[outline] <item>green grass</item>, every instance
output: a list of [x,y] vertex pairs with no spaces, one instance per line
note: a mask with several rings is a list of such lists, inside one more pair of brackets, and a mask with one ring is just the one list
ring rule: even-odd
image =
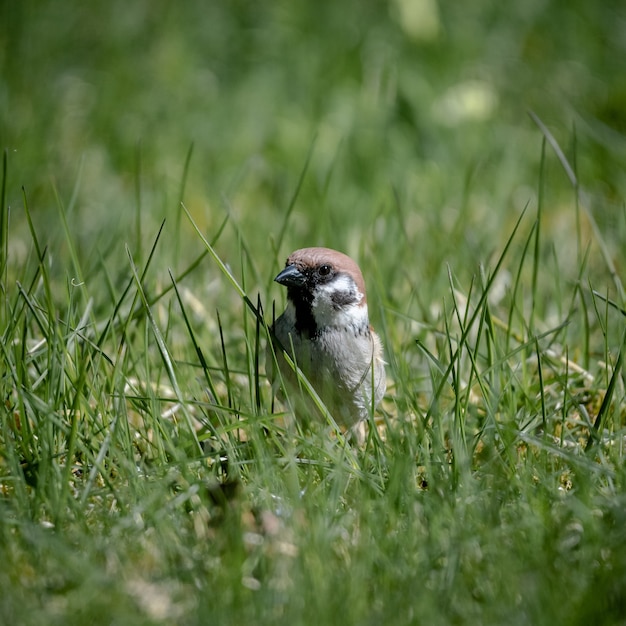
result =
[[[0,136],[3,152],[0,205],[0,563],[0,622],[16,624],[624,624],[626,588],[626,400],[623,361],[626,339],[623,269],[626,263],[625,78],[620,27],[626,18],[619,2],[596,8],[577,3],[500,8],[483,1],[469,8],[423,3],[428,18],[412,21],[408,3],[189,4],[175,9],[166,2],[98,3],[87,11],[75,3],[52,1],[43,8],[27,2],[0,4]],[[271,282],[289,252],[304,245],[328,245],[356,256],[366,277],[372,321],[385,341],[389,390],[363,447],[349,446],[329,421],[306,431],[290,421],[264,378],[266,323],[282,310],[285,294]]]

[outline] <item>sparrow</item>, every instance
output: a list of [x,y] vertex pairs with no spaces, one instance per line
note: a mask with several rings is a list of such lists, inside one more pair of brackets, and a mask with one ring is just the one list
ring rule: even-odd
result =
[[[364,435],[363,424],[374,406],[378,405],[386,390],[385,366],[381,341],[369,322],[365,285],[362,273],[355,261],[345,254],[328,248],[311,247],[297,250],[288,257],[285,267],[273,280],[287,288],[287,302],[285,311],[275,321],[269,330],[273,343],[273,350],[290,398],[294,403],[296,416],[305,421],[317,410],[308,393],[298,385],[298,378],[283,356],[284,350],[305,376],[342,430],[351,430],[361,441]],[[275,388],[280,384],[279,376],[275,376],[273,351],[268,351],[266,371]]]

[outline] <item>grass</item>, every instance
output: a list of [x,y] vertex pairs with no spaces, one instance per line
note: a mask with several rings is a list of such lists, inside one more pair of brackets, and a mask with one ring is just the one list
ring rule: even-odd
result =
[[[160,3],[164,23],[156,22],[147,4],[95,6],[89,16],[53,1],[44,9],[4,3],[0,17],[6,94],[0,99],[3,160],[0,206],[0,386],[4,408],[0,415],[0,622],[25,624],[374,623],[409,624],[614,624],[624,622],[626,589],[625,454],[626,443],[624,249],[623,74],[597,40],[617,51],[621,7],[604,7],[613,19],[587,6],[519,8],[514,16],[485,3],[472,9],[433,5],[429,30],[423,30],[400,1],[389,6],[353,4],[353,24],[333,5],[203,6],[192,3],[175,13]],[[365,272],[372,320],[384,340],[389,374],[388,392],[362,448],[345,442],[331,421],[303,430],[272,397],[264,373],[266,322],[282,310],[284,294],[271,283],[288,252],[303,245],[330,245],[354,254]],[[568,27],[556,33],[548,27],[555,16]]]

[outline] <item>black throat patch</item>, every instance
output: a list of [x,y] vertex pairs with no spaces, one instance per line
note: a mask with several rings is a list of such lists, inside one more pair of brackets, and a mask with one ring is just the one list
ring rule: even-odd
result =
[[316,336],[318,331],[316,322],[312,312],[312,307],[313,295],[309,290],[295,287],[290,287],[288,290],[288,297],[295,307],[295,320],[296,330],[302,335],[308,338],[312,338]]

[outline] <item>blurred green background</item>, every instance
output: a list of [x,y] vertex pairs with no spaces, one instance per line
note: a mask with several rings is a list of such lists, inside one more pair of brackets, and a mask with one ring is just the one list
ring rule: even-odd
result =
[[[122,242],[132,240],[139,205],[147,242],[150,222],[177,215],[186,156],[194,146],[183,199],[209,237],[229,209],[255,248],[277,234],[311,148],[313,152],[280,259],[299,245],[322,244],[356,253],[359,241],[388,241],[389,215],[397,205],[403,214],[407,239],[418,251],[436,241],[433,252],[419,257],[420,275],[432,280],[445,258],[454,260],[458,237],[450,236],[460,212],[470,210],[469,228],[464,234],[473,261],[502,240],[521,209],[536,196],[542,137],[526,113],[532,109],[552,131],[580,172],[581,182],[595,197],[594,210],[610,226],[625,194],[626,118],[626,7],[618,0],[600,3],[536,0],[516,4],[481,0],[470,3],[423,0],[370,1],[176,2],[138,0],[83,3],[65,0],[39,2],[2,0],[0,18],[0,145],[8,150],[9,186],[14,253],[21,253],[18,234],[23,231],[22,185],[39,229],[51,236],[59,229],[54,187],[63,203],[72,206],[71,225],[87,250],[94,244],[115,259]],[[551,215],[573,198],[564,174],[550,178]],[[570,209],[555,231],[574,220]]]

